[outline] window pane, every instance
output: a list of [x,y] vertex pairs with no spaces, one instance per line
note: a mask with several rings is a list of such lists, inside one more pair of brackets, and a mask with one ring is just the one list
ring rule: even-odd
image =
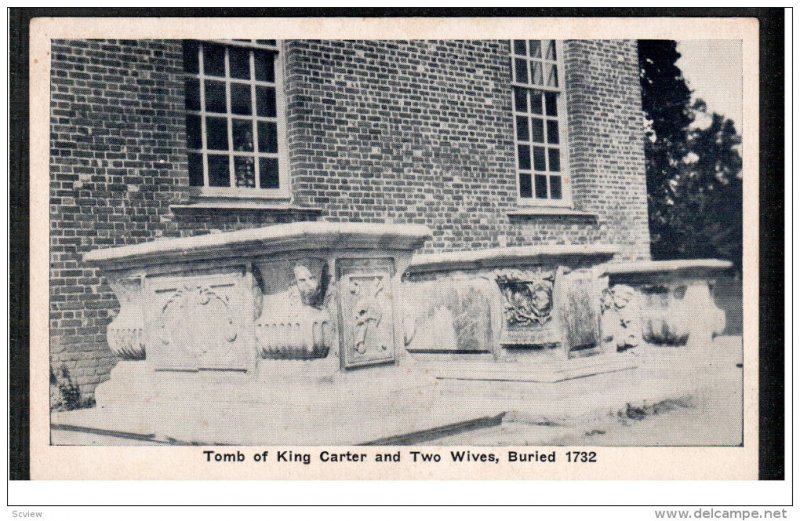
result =
[[261,188],[279,188],[278,164],[278,160],[273,158],[259,158],[260,184]]
[[551,199],[562,199],[561,181],[561,176],[550,176],[550,195]]
[[207,141],[207,148],[214,150],[229,150],[228,142],[227,121],[225,118],[215,118],[211,117],[206,119]]
[[515,77],[517,82],[522,83],[528,83],[528,74],[527,61],[523,59],[516,58],[514,61],[515,65]]
[[525,198],[532,198],[532,191],[531,176],[528,174],[520,174],[519,178],[520,188],[520,197]]
[[514,46],[514,53],[520,55],[525,56],[526,54],[526,48],[525,41],[523,40],[514,40],[513,44]]
[[225,47],[218,45],[206,43],[203,44],[204,71],[205,75],[225,77]]
[[187,146],[188,149],[202,149],[201,128],[201,117],[197,115],[187,115],[186,118]]
[[520,141],[529,141],[528,118],[526,117],[521,117],[517,116],[516,119],[517,139]]
[[231,111],[233,114],[246,115],[251,115],[252,111],[251,90],[250,85],[247,85],[231,83]]
[[266,45],[270,45],[275,46],[276,44],[276,40],[256,40],[257,43]]
[[540,91],[531,91],[531,112],[535,114],[542,114],[543,110],[542,95]]
[[233,78],[246,79],[250,79],[250,65],[249,61],[250,51],[247,49],[232,47],[229,50],[229,54],[230,76]]
[[257,89],[257,112],[258,116],[271,117],[276,117],[276,106],[275,89],[271,87],[259,87]]
[[547,123],[547,129],[548,143],[553,144],[558,144],[559,142],[558,121],[548,120]]
[[559,149],[553,148],[549,148],[548,151],[549,166],[549,170],[553,172],[560,172],[560,153]]
[[535,188],[536,198],[545,199],[547,198],[547,176],[543,175],[535,175]]
[[532,79],[531,83],[537,85],[544,85],[543,81],[542,64],[539,62],[531,62],[531,75]]
[[254,50],[255,70],[256,79],[260,81],[273,82],[275,81],[274,61],[274,53],[261,50]]
[[196,74],[199,72],[198,61],[198,51],[199,47],[197,41],[183,41],[183,56],[184,72]]
[[555,64],[551,65],[549,64],[545,64],[545,73],[547,80],[546,85],[550,87],[558,87],[557,68]]
[[199,80],[187,78],[185,81],[185,106],[187,110],[201,111],[200,103]]
[[255,188],[255,177],[254,158],[250,157],[234,157],[234,163],[236,186],[239,187]]
[[555,40],[544,40],[546,52],[545,53],[545,58],[548,60],[556,61],[556,55]]
[[537,58],[541,57],[541,40],[529,40],[530,52],[530,56]]
[[205,83],[205,95],[206,111],[213,112],[223,113],[227,112],[226,107],[225,82],[211,81],[206,80]]
[[521,88],[515,87],[514,90],[514,102],[516,110],[522,112],[527,112],[527,99],[528,95],[527,90]]
[[556,93],[545,93],[546,114],[549,116],[557,116],[557,97]]
[[518,155],[519,169],[530,170],[531,166],[530,157],[530,147],[527,145],[518,145]]
[[534,169],[538,171],[546,171],[545,158],[545,149],[542,147],[534,147]]
[[270,122],[258,122],[258,133],[259,151],[261,152],[276,153],[278,150],[277,135],[277,124]]
[[526,145],[518,145],[518,156],[519,168],[525,170],[530,170],[531,166],[530,155],[530,146]]
[[532,118],[532,141],[539,143],[544,143],[544,122],[542,119]]
[[202,155],[197,153],[188,153],[189,181],[190,186],[204,186],[203,171],[203,162]]
[[208,155],[209,181],[209,185],[213,187],[230,187],[229,159],[228,156],[218,155]]
[[253,135],[252,120],[239,120],[235,119],[232,121],[233,143],[235,151],[242,151],[249,152],[253,151]]

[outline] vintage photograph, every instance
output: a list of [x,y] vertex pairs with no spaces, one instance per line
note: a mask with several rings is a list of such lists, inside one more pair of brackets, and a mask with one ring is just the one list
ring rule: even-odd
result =
[[496,447],[520,446],[739,447],[744,443],[743,281],[742,40],[732,39],[541,39],[534,24],[529,34],[503,39],[51,39],[49,53],[49,442],[51,446],[353,446],[360,445]]

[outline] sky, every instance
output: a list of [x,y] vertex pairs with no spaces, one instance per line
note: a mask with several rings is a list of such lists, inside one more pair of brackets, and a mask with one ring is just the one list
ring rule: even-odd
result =
[[742,52],[740,40],[683,40],[678,42],[677,50],[682,55],[677,64],[681,69],[690,89],[694,90],[692,99],[701,98],[706,102],[709,113],[716,112],[734,121],[737,131],[741,134],[742,110]]

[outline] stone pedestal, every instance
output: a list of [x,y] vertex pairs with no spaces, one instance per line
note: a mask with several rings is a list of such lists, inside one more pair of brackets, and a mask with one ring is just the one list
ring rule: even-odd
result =
[[[397,394],[433,382],[414,372],[413,361],[405,359],[403,323],[397,301],[400,279],[411,260],[412,253],[431,235],[423,226],[317,223],[313,222],[154,242],[91,252],[84,257],[88,264],[102,267],[120,301],[121,311],[108,328],[109,346],[122,360],[108,381],[97,388],[97,405],[110,411],[144,410],[154,432],[176,439],[223,443],[279,439],[274,432],[275,403],[296,414],[296,429],[316,427],[302,419],[307,409],[321,407],[316,415],[346,415],[347,409],[369,409],[379,415],[404,404]],[[243,422],[250,407],[264,416],[246,421],[247,429],[215,419],[212,408]]]

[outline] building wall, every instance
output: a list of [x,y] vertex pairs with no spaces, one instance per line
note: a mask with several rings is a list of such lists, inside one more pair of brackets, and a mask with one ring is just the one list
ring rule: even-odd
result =
[[298,41],[290,43],[287,78],[291,142],[304,145],[292,148],[293,190],[302,204],[324,207],[326,221],[422,223],[433,228],[434,238],[425,251],[446,251],[520,245],[607,242],[620,245],[625,259],[649,258],[642,118],[635,41],[566,41],[565,50],[568,123],[575,207],[598,217],[533,216],[511,217],[507,214],[517,208],[514,139],[507,41],[381,42]]
[[565,41],[569,144],[574,206],[592,216],[508,216],[517,206],[508,42],[502,41],[290,41],[285,46],[287,122],[293,205],[321,208],[321,212],[261,210],[176,210],[174,206],[191,204],[186,157],[181,43],[177,41],[53,41],[51,87],[51,290],[50,294],[51,362],[55,368],[65,365],[87,398],[116,362],[105,344],[105,329],[119,306],[99,271],[82,266],[80,256],[91,249],[131,244],[159,238],[237,229],[298,220],[415,223],[430,225],[435,237],[424,251],[446,251],[521,245],[606,242],[621,245],[621,259],[649,258],[641,109],[635,41]]

